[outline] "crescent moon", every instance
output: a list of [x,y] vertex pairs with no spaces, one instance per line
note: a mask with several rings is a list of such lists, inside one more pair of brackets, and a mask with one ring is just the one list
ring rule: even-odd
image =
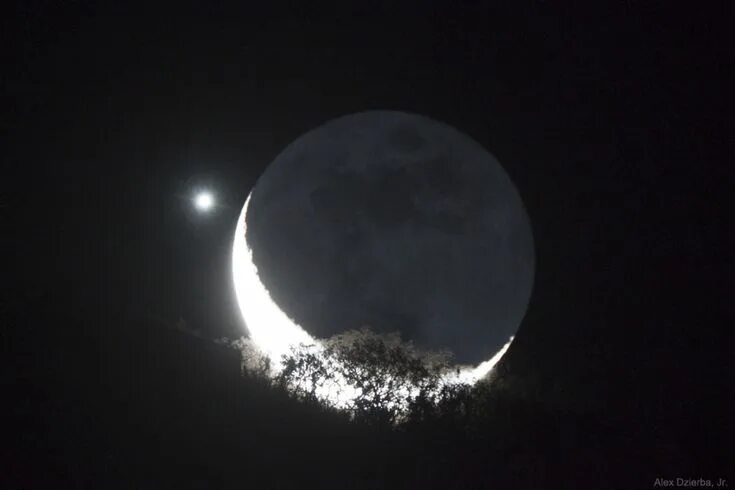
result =
[[[252,192],[246,200],[236,226],[232,255],[232,270],[234,286],[239,308],[251,338],[256,345],[271,361],[275,374],[281,369],[281,357],[300,345],[321,345],[320,341],[314,338],[292,319],[282,311],[274,301],[259,276],[257,267],[253,260],[253,253],[246,240],[248,206]],[[461,382],[473,384],[487,375],[507,351],[513,339],[511,336],[508,341],[488,360],[473,367],[462,366],[446,377],[448,382]]]
[[291,348],[303,344],[312,344],[316,341],[300,326],[287,316],[273,301],[268,291],[259,278],[257,267],[253,262],[252,251],[246,241],[246,220],[248,207],[252,193],[248,196],[237,223],[233,247],[233,277],[236,295],[242,316],[252,339],[259,348],[277,364],[283,354],[287,354]]

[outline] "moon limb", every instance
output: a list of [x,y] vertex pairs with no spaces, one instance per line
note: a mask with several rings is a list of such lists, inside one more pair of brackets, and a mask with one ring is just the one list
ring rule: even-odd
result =
[[247,198],[237,223],[233,246],[232,260],[233,268],[233,278],[236,295],[241,313],[252,339],[261,350],[270,357],[272,361],[278,363],[283,355],[288,353],[291,348],[301,344],[310,344],[316,341],[299,325],[292,320],[273,302],[268,291],[259,279],[257,268],[252,259],[252,252],[246,241],[246,218],[252,192]]
[[[247,213],[252,192],[246,200],[236,226],[232,256],[233,280],[239,308],[253,342],[272,360],[275,373],[281,370],[281,359],[283,355],[289,353],[291,349],[303,344],[320,346],[321,342],[310,335],[275,304],[267,289],[258,276],[257,268],[252,259],[252,251],[246,241]],[[457,381],[473,384],[487,375],[507,351],[513,339],[512,337],[489,359],[474,367],[463,367],[446,376],[446,381],[450,382]],[[333,392],[352,393],[345,389]],[[346,400],[331,400],[343,403]]]

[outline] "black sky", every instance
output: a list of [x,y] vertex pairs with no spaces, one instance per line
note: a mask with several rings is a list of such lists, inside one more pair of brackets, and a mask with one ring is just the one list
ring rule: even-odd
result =
[[[726,4],[680,11],[663,2],[570,8],[549,2],[489,6],[479,1],[445,8],[383,2],[325,10],[307,1],[294,8],[236,5],[136,9],[123,2],[110,9],[77,2],[22,2],[2,15],[2,41],[8,51],[3,63],[3,211],[9,252],[8,303],[24,313],[59,305],[73,318],[103,318],[122,314],[175,322],[180,316],[212,336],[238,336],[241,328],[230,281],[230,246],[237,214],[256,178],[288,142],[330,118],[367,109],[392,109],[419,113],[445,122],[470,135],[497,157],[517,186],[531,218],[537,250],[536,283],[529,311],[508,359],[520,370],[540,371],[578,396],[592,398],[602,393],[626,406],[639,395],[662,400],[688,389],[687,413],[707,409],[721,387],[708,382],[730,367],[723,349],[732,335],[731,322],[721,319],[732,240],[723,211],[732,161],[724,149],[731,123],[721,115],[732,54],[719,21],[732,13]],[[226,206],[208,217],[193,214],[188,200],[194,187],[208,184]],[[646,391],[660,385],[660,395]]]

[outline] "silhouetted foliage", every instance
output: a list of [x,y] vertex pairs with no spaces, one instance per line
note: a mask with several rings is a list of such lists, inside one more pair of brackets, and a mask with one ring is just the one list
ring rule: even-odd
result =
[[[9,437],[4,457],[10,479],[2,488],[302,488],[344,489],[407,488],[636,488],[651,484],[656,475],[680,473],[715,474],[725,467],[722,461],[709,459],[704,444],[687,445],[676,423],[667,424],[663,433],[646,419],[623,418],[612,410],[588,414],[563,409],[513,393],[503,378],[471,386],[448,384],[432,395],[428,390],[415,396],[397,424],[370,413],[370,403],[350,421],[350,412],[329,407],[315,398],[297,397],[267,374],[268,364],[248,340],[217,344],[178,331],[154,328],[111,318],[114,327],[101,336],[95,323],[74,330],[82,334],[71,337],[61,329],[41,338],[31,329],[24,330],[22,343],[55,362],[32,364],[34,374],[11,385],[18,403],[9,419],[21,432]],[[364,363],[395,359],[394,373],[407,366],[423,377],[425,368],[416,369],[415,358],[425,358],[416,351],[396,352],[394,343],[363,332],[355,345],[338,346],[344,355],[352,353]],[[18,360],[10,374],[25,368]],[[711,430],[696,441],[714,437]],[[61,376],[55,366],[67,365]],[[90,352],[90,356],[73,356],[78,352]],[[383,396],[378,389],[370,401]],[[378,346],[375,352],[364,352],[370,346]]]
[[325,341],[321,345],[299,346],[283,358],[283,369],[276,378],[276,383],[290,390],[302,399],[315,400],[344,409],[357,421],[373,423],[393,423],[405,419],[408,414],[424,412],[438,403],[447,404],[468,386],[449,386],[444,379],[450,371],[450,356],[446,353],[422,352],[411,343],[402,341],[398,334],[380,335],[365,328],[356,331],[349,331],[335,336]]

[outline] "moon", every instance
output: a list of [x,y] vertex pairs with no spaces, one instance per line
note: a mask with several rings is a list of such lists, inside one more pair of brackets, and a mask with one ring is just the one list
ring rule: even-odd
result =
[[233,248],[233,275],[239,306],[254,342],[275,359],[297,343],[311,343],[348,329],[367,325],[380,332],[398,331],[421,348],[451,351],[459,363],[480,365],[470,372],[485,373],[506,351],[524,316],[532,291],[535,263],[534,246],[530,222],[519,193],[499,162],[478,143],[446,124],[419,115],[392,111],[369,111],[337,118],[299,137],[279,154],[258,180],[239,215]]

